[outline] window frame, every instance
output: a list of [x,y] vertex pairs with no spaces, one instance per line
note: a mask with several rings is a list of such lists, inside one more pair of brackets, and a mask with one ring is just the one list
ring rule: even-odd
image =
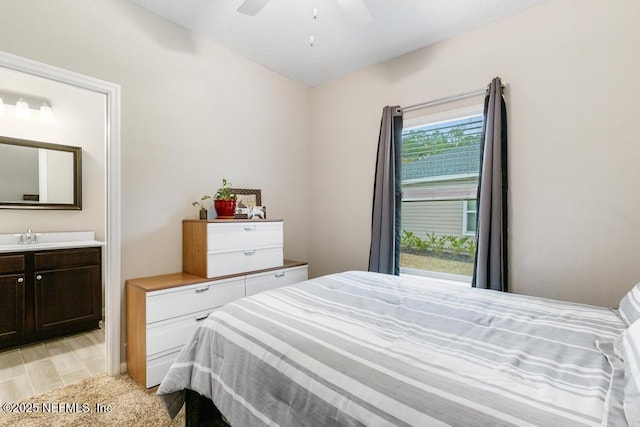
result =
[[[463,217],[462,234],[465,236],[476,236],[476,230],[470,231],[469,232],[468,225],[469,227],[468,216],[469,213],[475,213],[477,219],[477,199],[467,199],[463,200]],[[469,210],[468,207],[469,201],[476,201],[476,210]]]
[[[464,200],[463,214],[463,235],[475,236],[475,233],[465,233],[467,226],[467,201],[477,197],[477,187],[466,186],[452,190],[447,188],[431,189],[402,189],[402,202],[409,201]],[[403,131],[456,120],[462,120],[483,114],[484,107],[483,102],[466,107],[442,111],[435,113],[416,116],[408,119],[404,119],[403,126]],[[424,270],[400,266],[400,274],[428,277],[456,282],[467,286],[471,284],[472,276],[429,270]],[[479,174],[459,174],[447,176],[438,177],[439,181],[449,180],[453,181],[466,178],[479,177]],[[434,181],[435,177],[423,179],[402,180],[401,184]]]
[[451,273],[440,272],[432,270],[423,270],[410,268],[400,266],[400,276],[416,276],[427,277],[437,279],[442,279],[466,285],[470,285],[472,281],[472,276],[463,275]]

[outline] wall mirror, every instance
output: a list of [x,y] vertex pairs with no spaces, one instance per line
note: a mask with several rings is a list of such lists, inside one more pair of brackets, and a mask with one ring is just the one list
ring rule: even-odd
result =
[[81,184],[82,173],[81,168],[82,148],[78,147],[47,143],[43,142],[18,139],[0,136],[0,208],[11,209],[57,209],[80,210],[82,197]]

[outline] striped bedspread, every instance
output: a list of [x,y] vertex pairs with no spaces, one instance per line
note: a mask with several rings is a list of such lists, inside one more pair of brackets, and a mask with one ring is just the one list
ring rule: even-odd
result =
[[322,277],[239,300],[211,314],[187,344],[158,389],[172,417],[181,408],[187,387],[211,399],[233,426],[275,425],[286,426],[382,426],[387,425],[440,426],[529,425],[569,427],[575,425],[626,425],[607,408],[617,405],[610,400],[611,369],[606,357],[599,351],[597,341],[607,346],[626,328],[614,310],[610,309],[456,286],[441,280],[391,276],[365,272],[348,272]]

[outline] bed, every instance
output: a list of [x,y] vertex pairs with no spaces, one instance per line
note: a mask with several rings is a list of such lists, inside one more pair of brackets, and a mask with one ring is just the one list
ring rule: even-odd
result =
[[466,287],[439,280],[353,271],[321,277],[238,300],[209,315],[186,345],[157,390],[171,416],[175,416],[185,402],[185,396],[201,396],[233,426],[275,425],[288,426],[319,426],[400,425],[423,426],[454,425],[533,425],[556,426],[599,425],[626,426],[625,407],[632,403],[625,401],[625,371],[620,338],[629,326],[617,310]]

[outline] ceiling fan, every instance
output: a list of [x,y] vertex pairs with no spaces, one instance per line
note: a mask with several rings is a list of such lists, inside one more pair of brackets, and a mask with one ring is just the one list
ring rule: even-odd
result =
[[[363,0],[336,0],[342,9],[352,22],[358,25],[365,25],[374,19],[373,18]],[[246,15],[255,16],[261,11],[270,0],[246,0],[237,8],[238,12]]]

